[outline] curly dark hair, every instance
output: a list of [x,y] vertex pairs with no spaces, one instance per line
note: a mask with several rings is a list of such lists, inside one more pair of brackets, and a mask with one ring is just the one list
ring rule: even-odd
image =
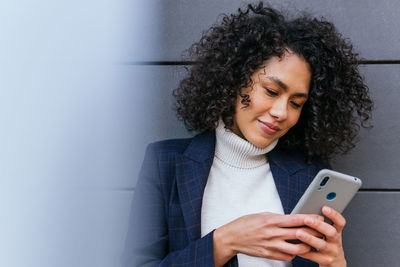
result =
[[368,88],[364,83],[358,69],[358,56],[349,42],[338,33],[334,25],[323,18],[316,18],[304,13],[299,18],[287,19],[278,11],[260,2],[254,5],[250,4],[244,9],[239,8],[237,14],[224,15],[220,24],[213,26],[203,34],[199,42],[193,44],[188,51],[193,64],[188,69],[188,76],[182,80],[173,93],[177,101],[175,106],[179,119],[183,121],[188,131],[201,131],[215,129],[220,117],[229,129],[233,124],[233,117],[238,96],[242,98],[242,103],[248,105],[251,100],[248,95],[241,93],[241,89],[248,87],[251,83],[250,77],[269,59],[274,56],[282,57],[286,51],[290,50],[305,60],[310,66],[312,75],[308,100],[304,106],[297,124],[280,139],[279,146],[288,149],[299,149],[306,153],[309,159],[317,157],[327,160],[334,154],[346,152],[355,146],[355,139],[361,126],[371,127],[368,123],[373,105]]

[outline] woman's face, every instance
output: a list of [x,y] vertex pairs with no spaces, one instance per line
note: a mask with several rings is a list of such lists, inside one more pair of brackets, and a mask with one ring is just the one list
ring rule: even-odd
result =
[[263,148],[267,146],[288,132],[298,121],[303,106],[307,99],[309,91],[311,76],[309,65],[301,58],[294,53],[286,52],[282,58],[274,57],[270,59],[257,71],[251,76],[252,84],[250,87],[242,88],[242,93],[249,95],[250,102],[247,107],[241,103],[242,98],[238,96],[235,109],[234,119],[234,123],[232,127],[233,132],[258,147]]

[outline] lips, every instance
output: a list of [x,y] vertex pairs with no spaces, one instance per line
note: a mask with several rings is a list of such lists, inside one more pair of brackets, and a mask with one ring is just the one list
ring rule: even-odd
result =
[[272,129],[277,131],[282,130],[277,126],[276,126],[273,124],[266,122],[260,122],[266,125]]
[[269,135],[273,135],[274,134],[280,130],[282,130],[279,127],[271,123],[266,122],[258,121],[260,127],[265,133]]

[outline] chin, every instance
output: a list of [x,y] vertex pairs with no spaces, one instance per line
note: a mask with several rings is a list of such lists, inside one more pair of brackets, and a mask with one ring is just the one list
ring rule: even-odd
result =
[[274,139],[267,139],[264,137],[263,137],[259,136],[261,137],[257,137],[246,139],[255,146],[259,148],[264,148],[268,146],[273,142],[276,140]]

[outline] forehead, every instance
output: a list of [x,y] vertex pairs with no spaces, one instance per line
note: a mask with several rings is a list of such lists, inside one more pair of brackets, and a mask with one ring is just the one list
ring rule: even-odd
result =
[[253,81],[258,82],[275,82],[280,81],[286,85],[288,89],[299,90],[308,92],[311,80],[311,73],[309,64],[303,59],[297,55],[292,53],[286,53],[280,58],[275,56],[271,58],[263,64],[259,70],[254,73],[253,77]]

